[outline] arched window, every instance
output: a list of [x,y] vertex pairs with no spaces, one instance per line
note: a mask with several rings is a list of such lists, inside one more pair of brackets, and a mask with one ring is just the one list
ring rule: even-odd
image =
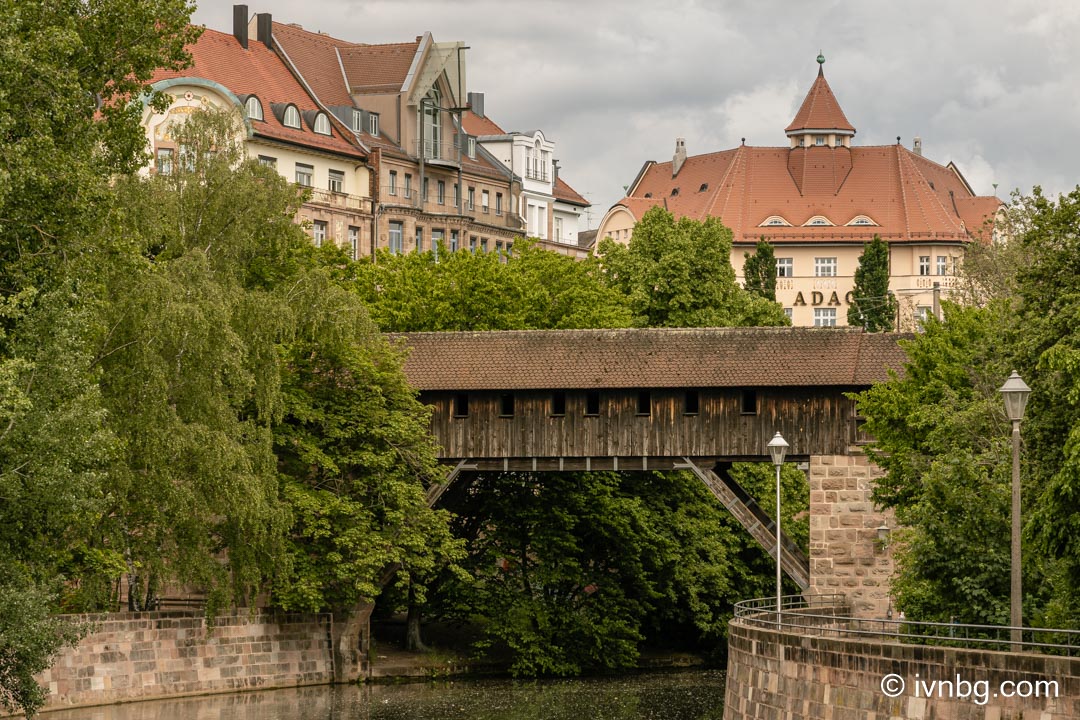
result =
[[852,219],[848,224],[850,226],[874,226],[877,224],[865,215],[860,215]]
[[803,226],[833,226],[833,223],[823,216],[814,216],[807,221]]
[[286,127],[297,128],[297,129],[301,128],[300,114],[296,107],[290,104],[285,110],[283,123]]
[[331,126],[328,118],[324,113],[320,113],[315,117],[314,128],[314,132],[325,135],[331,135]]
[[774,215],[767,218],[760,226],[776,227],[779,226],[790,226],[790,223],[783,218],[784,217]]
[[264,120],[263,109],[260,101],[256,96],[252,95],[246,100],[246,109],[247,115],[250,120],[256,120],[260,121]]

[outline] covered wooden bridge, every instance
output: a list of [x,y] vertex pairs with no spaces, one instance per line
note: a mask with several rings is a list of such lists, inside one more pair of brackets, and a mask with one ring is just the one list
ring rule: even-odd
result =
[[[841,456],[856,451],[861,439],[854,403],[847,394],[888,378],[889,370],[900,370],[905,358],[894,334],[869,334],[850,328],[713,328],[415,333],[394,336],[410,350],[404,368],[410,382],[433,409],[432,429],[449,470],[447,481],[431,493],[432,502],[462,470],[495,471],[692,470],[770,553],[775,553],[772,521],[725,472],[731,462],[768,460],[766,445],[777,431],[790,443],[789,461],[808,461],[817,456]],[[782,558],[785,569],[804,589],[810,583],[809,560],[790,543]]]

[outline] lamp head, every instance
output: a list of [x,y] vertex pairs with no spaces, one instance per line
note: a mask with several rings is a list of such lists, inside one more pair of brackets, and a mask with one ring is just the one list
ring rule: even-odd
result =
[[1031,390],[1014,370],[1003,386],[999,389],[1004,399],[1007,415],[1011,421],[1018,421],[1022,419]]
[[778,431],[770,441],[767,446],[770,456],[774,465],[780,466],[784,461],[789,445],[784,439]]

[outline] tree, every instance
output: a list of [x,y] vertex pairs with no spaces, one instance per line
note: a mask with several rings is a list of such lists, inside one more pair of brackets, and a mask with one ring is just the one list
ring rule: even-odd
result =
[[629,246],[624,246],[606,238],[599,247],[607,283],[626,297],[634,317],[635,327],[691,327],[789,324],[779,304],[750,294],[737,285],[731,262],[731,232],[716,217],[700,222],[687,218],[675,219],[671,213],[658,206],[649,210],[636,225]]
[[848,310],[848,321],[850,325],[863,327],[867,332],[885,332],[893,330],[897,307],[896,299],[889,290],[890,264],[888,244],[876,234],[872,241],[865,245],[854,278],[853,300]]
[[776,301],[776,286],[777,272],[775,255],[773,246],[762,237],[757,244],[753,255],[744,252],[744,267],[743,272],[745,280],[744,284],[746,291],[758,297],[774,302]]

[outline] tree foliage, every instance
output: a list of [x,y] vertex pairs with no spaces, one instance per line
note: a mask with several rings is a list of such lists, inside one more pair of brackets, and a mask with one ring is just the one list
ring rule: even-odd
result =
[[730,260],[732,239],[730,230],[713,216],[701,223],[686,217],[676,220],[673,214],[658,206],[649,210],[637,223],[629,245],[623,246],[609,239],[602,241],[600,247],[607,282],[625,297],[633,314],[635,327],[711,327],[757,325],[785,325],[789,323],[779,304],[751,294],[738,286]]
[[848,309],[848,323],[853,326],[861,326],[868,332],[885,332],[893,330],[897,307],[897,301],[889,289],[890,269],[889,245],[876,234],[872,241],[865,245],[854,276],[853,300]]
[[776,260],[773,246],[763,238],[757,243],[753,256],[749,253],[744,253],[744,286],[747,292],[772,302],[776,302],[776,287],[777,273]]

